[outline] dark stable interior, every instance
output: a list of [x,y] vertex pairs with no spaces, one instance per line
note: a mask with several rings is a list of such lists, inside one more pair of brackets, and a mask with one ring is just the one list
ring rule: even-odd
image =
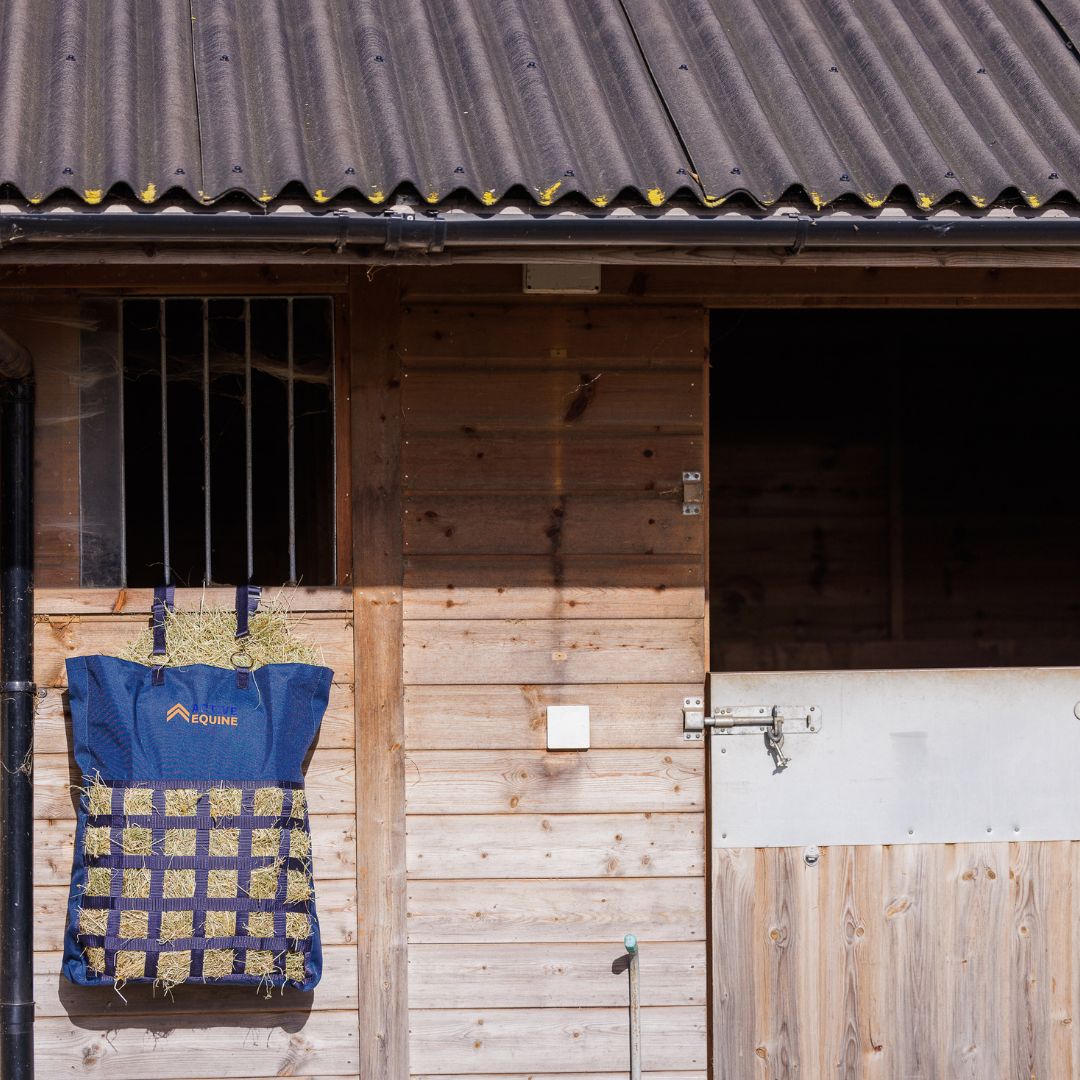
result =
[[1080,658],[1080,369],[1067,348],[1076,315],[1065,310],[818,310],[717,310],[711,320],[710,568],[712,670],[771,670],[1076,664]]

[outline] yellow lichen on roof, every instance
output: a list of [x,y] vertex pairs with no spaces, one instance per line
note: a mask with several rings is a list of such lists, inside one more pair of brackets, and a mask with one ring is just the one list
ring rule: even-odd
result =
[[99,204],[103,198],[103,189],[97,188],[99,189],[88,189],[84,190],[84,199],[88,204],[93,205]]
[[139,194],[139,199],[145,203],[150,203],[154,201],[157,193],[156,185],[151,181]]
[[665,200],[665,193],[658,187],[652,187],[646,193],[646,198],[649,203],[654,206],[661,206]]
[[494,189],[490,189],[483,192],[480,200],[487,206],[494,205],[497,200]]
[[328,201],[330,197],[323,188],[316,188],[313,193],[312,196],[315,201],[319,203],[324,203]]
[[538,191],[538,200],[541,206],[550,206],[553,201],[556,192],[562,185],[561,179],[548,187]]

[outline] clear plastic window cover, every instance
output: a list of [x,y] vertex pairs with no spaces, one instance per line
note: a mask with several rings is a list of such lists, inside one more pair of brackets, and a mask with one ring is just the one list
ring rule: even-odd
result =
[[[44,586],[120,587],[169,580],[178,586],[236,582],[247,576],[270,585],[298,579],[312,585],[334,583],[334,357],[332,303],[330,297],[267,297],[87,299],[80,304],[76,326],[47,366],[54,388],[38,395],[38,494],[39,582]],[[132,388],[140,378],[144,384],[141,399]]]

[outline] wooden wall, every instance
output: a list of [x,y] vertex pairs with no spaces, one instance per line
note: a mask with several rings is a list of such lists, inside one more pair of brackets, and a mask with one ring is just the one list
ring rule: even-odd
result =
[[[171,997],[154,996],[150,986],[128,986],[121,997],[112,989],[75,987],[59,975],[73,847],[78,774],[70,749],[70,719],[66,714],[64,661],[68,656],[116,649],[146,625],[150,590],[39,590],[35,642],[36,681],[44,693],[36,718],[34,774],[35,800],[35,1040],[38,1077],[107,1075],[114,1080],[144,1080],[149,1076],[194,1080],[223,1077],[356,1076],[358,1049],[356,890],[357,870],[351,596],[343,590],[298,590],[290,601],[297,618],[297,633],[319,645],[335,674],[328,710],[306,773],[313,839],[316,894],[324,947],[324,978],[309,994],[288,992],[263,1001],[249,988],[177,987]],[[202,590],[177,590],[178,608],[198,606]],[[208,602],[229,606],[232,593],[220,589]]]
[[[513,296],[519,273],[508,269],[471,279],[446,273],[408,278],[398,342],[403,364],[405,778],[410,1070],[417,1077],[617,1077],[628,1068],[627,984],[622,937],[632,931],[641,940],[645,1070],[657,1080],[703,1080],[706,1071],[706,924],[703,754],[681,740],[681,698],[701,687],[704,659],[704,521],[681,515],[681,472],[705,467],[704,323],[701,309],[612,302],[572,303]],[[590,706],[591,750],[550,754],[545,748],[545,706],[556,702]],[[486,296],[484,282],[506,283]]]

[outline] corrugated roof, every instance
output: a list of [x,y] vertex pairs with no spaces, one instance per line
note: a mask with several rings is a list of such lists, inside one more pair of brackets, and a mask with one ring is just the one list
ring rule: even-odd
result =
[[66,189],[94,204],[119,184],[148,203],[177,188],[205,203],[238,192],[265,203],[297,184],[317,203],[355,191],[377,204],[404,187],[434,205],[464,191],[488,206],[523,189],[541,206],[574,193],[602,206],[627,196],[656,206],[687,190],[709,206],[740,193],[768,206],[794,188],[819,206],[850,194],[875,207],[893,195],[927,207],[956,192],[985,207],[1015,189],[1033,206],[1061,194],[1080,195],[1080,63],[1067,38],[1080,24],[1078,0],[546,0],[194,0],[62,0],[47,4],[7,0],[0,28],[0,179],[34,203]]

